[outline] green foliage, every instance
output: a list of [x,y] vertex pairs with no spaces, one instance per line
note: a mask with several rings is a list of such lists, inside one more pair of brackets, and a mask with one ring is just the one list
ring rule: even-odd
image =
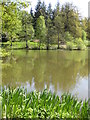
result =
[[62,6],[61,11],[63,16],[64,28],[65,31],[69,31],[71,35],[75,37],[76,38],[81,37],[82,33],[82,30],[80,26],[79,14],[75,8],[76,8],[76,7],[69,3],[66,3],[66,4]]
[[89,40],[87,46],[90,47],[90,42]]
[[47,21],[47,34],[46,38],[47,40],[46,41],[47,49],[49,49],[50,45],[53,41],[52,35],[55,33],[55,28],[54,30],[53,24],[50,18],[48,18]]
[[64,37],[66,41],[69,41],[67,42],[72,41],[74,40],[74,39],[70,33],[69,32],[65,32],[65,37]]
[[68,50],[72,50],[76,47],[74,47],[74,41],[73,43],[74,38],[72,36],[69,32],[65,32],[65,37],[64,38],[66,42],[66,47]]
[[87,39],[90,40],[90,18],[88,18],[88,22],[87,33]]
[[78,50],[81,50],[86,48],[84,41],[80,38],[76,38],[75,41],[76,46]]
[[82,39],[83,41],[86,40],[87,34],[83,29],[82,34]]
[[55,24],[55,25],[57,33],[59,32],[59,33],[63,31],[64,25],[62,21],[62,17],[59,15],[58,14],[55,18],[55,22],[54,20]]
[[84,40],[84,43],[87,47],[90,46],[89,42],[90,43],[88,40]]
[[32,118],[41,119],[52,119],[57,118],[55,119],[66,118],[78,118],[76,119],[84,118],[82,119],[88,118],[88,110],[90,109],[88,105],[88,101],[83,101],[85,102],[79,101],[74,97],[70,95],[72,94],[63,94],[60,99],[59,96],[55,95],[55,93],[52,94],[50,91],[45,90],[41,92],[34,91],[34,92],[27,93],[27,91],[21,88],[12,89],[10,88],[3,88],[1,94],[0,92],[0,97],[2,100],[2,118],[25,118],[23,119],[29,118],[34,119]]
[[12,2],[3,2],[2,5],[2,26],[3,24],[2,29],[2,34],[6,34],[9,40],[12,42],[13,39],[17,37],[17,33],[20,31],[21,27],[21,22],[18,18],[18,14],[17,7],[16,3]]
[[67,47],[68,50],[73,50],[74,48],[74,43],[72,42],[67,42],[66,46],[67,44]]
[[56,8],[56,14],[54,20],[55,28],[58,38],[58,50],[59,48],[59,42],[61,38],[58,37],[63,36],[64,28],[64,24],[62,14],[60,12],[60,5],[58,1]]
[[41,16],[37,19],[36,28],[36,36],[40,41],[41,42],[45,40],[46,34],[47,29],[46,28],[45,21],[43,16]]
[[84,40],[84,42],[85,46],[90,47],[90,41],[88,40]]
[[88,24],[88,17],[87,19],[86,17],[82,19],[81,22],[81,26],[84,31],[87,32]]
[[53,12],[51,3],[49,3],[47,11],[48,18],[52,19],[52,12]]
[[67,42],[66,46],[67,44],[67,49],[71,50],[75,49],[79,50],[83,50],[86,49],[87,44],[86,46],[87,42],[85,44],[85,40],[84,42],[81,38],[77,38],[75,39],[72,40],[74,41],[68,42]]
[[[1,5],[0,3],[0,7],[2,10],[2,15],[0,11],[0,14],[2,21],[0,24],[1,27],[2,25],[2,34],[0,30],[0,32],[2,39],[3,42],[7,42],[9,40],[12,47],[12,42],[15,41],[26,41],[26,47],[24,48],[28,48],[28,40],[37,39],[41,40],[40,41],[40,44],[42,43],[46,45],[48,50],[51,43],[57,43],[59,49],[60,41],[64,44],[67,42],[70,42],[74,40],[72,39],[80,38],[84,41],[90,38],[89,32],[90,26],[90,20],[86,18],[80,19],[79,16],[78,9],[77,11],[76,7],[69,3],[64,4],[61,7],[58,1],[57,4],[54,10],[53,11],[52,7],[50,3],[48,7],[46,7],[45,2],[40,2],[42,1],[38,0],[34,13],[32,9],[30,13],[26,12],[25,8],[27,8],[30,4],[30,2],[22,0],[22,1],[17,0],[15,1],[8,0],[11,2],[3,1]],[[82,45],[78,46],[78,48],[82,49]],[[1,42],[1,38],[0,40]],[[39,46],[40,49],[40,45]]]
[[33,38],[34,36],[34,30],[31,22],[32,20],[32,19],[31,15],[27,14],[29,13],[25,11],[22,11],[21,16],[22,25],[22,29],[20,33],[20,40],[22,40],[26,41],[26,48],[28,48],[27,40],[28,42],[28,40]]

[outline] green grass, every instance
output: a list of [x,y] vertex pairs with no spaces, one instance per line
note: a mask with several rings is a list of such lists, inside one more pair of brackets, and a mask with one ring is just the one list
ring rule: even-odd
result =
[[[77,40],[74,41],[76,42],[70,41],[72,42],[68,42],[64,45],[66,45],[66,49],[65,47],[64,49],[72,50],[82,50],[87,49],[85,48],[90,46],[90,41],[87,41],[87,40],[83,42],[84,41],[80,41],[78,38]],[[8,42],[4,42],[3,45],[4,48],[11,49],[25,49],[26,47],[26,42],[25,41],[21,41],[20,43],[20,41],[14,42],[12,42],[12,48],[10,45],[11,44],[8,40]],[[29,49],[33,50],[34,49],[39,49],[39,43],[33,42],[32,42],[28,40],[28,45]],[[57,49],[58,45],[56,44],[50,44],[50,45],[49,49],[52,50],[53,50]],[[44,43],[40,45],[40,49],[42,50],[43,48],[45,50],[46,49],[46,45]],[[60,47],[60,49],[63,49],[63,48],[61,44]]]
[[[9,42],[5,42],[3,43],[3,47],[9,49],[24,49],[26,46],[26,42],[24,41],[20,42],[12,42],[12,44],[12,48],[10,45],[11,43]],[[32,49],[37,48],[38,50],[39,46],[39,43],[32,42],[28,41],[28,45],[29,49]],[[45,45],[43,44],[41,44],[41,48],[45,47]]]
[[60,99],[54,92],[53,95],[50,91],[46,90],[46,89],[41,92],[34,91],[34,92],[27,93],[27,90],[25,90],[22,88],[10,89],[12,88],[5,88],[7,89],[2,89],[2,93],[0,93],[1,94],[0,99],[2,102],[2,118],[25,118],[23,119],[29,118],[34,119],[32,118],[41,119],[41,118],[48,119],[55,119],[66,118],[87,119],[90,112],[90,107],[88,105],[88,101],[78,101],[78,99],[73,96],[70,95],[72,94],[63,94]]

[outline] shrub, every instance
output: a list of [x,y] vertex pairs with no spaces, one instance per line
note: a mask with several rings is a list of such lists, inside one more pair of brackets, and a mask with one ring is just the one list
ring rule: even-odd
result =
[[74,43],[72,42],[67,42],[66,46],[67,44],[67,49],[70,50],[74,49]]
[[82,39],[83,41],[86,40],[87,34],[83,29],[82,34]]
[[72,41],[73,41],[74,38],[73,37],[69,32],[65,32],[65,41],[69,41],[67,42]]
[[88,47],[90,47],[90,41],[88,40],[84,40],[84,44]]
[[86,47],[84,41],[80,38],[76,38],[75,41],[76,46],[78,50],[86,49]]

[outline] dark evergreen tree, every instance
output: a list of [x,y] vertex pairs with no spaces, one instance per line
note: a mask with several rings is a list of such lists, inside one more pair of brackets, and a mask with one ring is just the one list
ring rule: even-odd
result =
[[[57,3],[56,10],[56,15],[54,20],[55,26],[56,32],[57,30],[58,40],[58,48],[59,50],[59,46],[60,40],[63,34],[64,29],[64,25],[61,12],[60,9],[60,5],[61,4]],[[59,39],[59,37],[60,37],[60,38]]]
[[50,2],[47,10],[48,17],[52,20],[53,16],[53,12],[51,3]]
[[61,11],[63,15],[61,16],[63,16],[64,26],[65,32],[69,31],[70,35],[71,33],[73,37],[78,38],[82,36],[82,29],[81,28],[79,15],[78,10],[77,12],[76,7],[71,4],[67,3],[63,6],[62,7]]
[[22,20],[21,18],[22,24],[22,30],[20,36],[21,40],[25,40],[26,42],[26,48],[28,48],[28,42],[27,44],[28,40],[32,39],[32,38],[34,34],[34,30],[32,24],[32,19],[31,15],[26,12],[27,11],[22,11],[22,18],[21,16]]
[[40,15],[41,17],[41,0],[38,0],[36,7],[35,6],[35,11],[33,19],[33,26],[35,30],[35,37],[36,35],[36,22],[39,17]]
[[32,17],[33,18],[34,17],[32,8],[31,7],[30,14]]
[[51,43],[52,45],[53,42],[53,36],[55,33],[55,27],[54,27],[52,22],[50,18],[48,16],[47,23],[47,32],[46,43],[47,51],[49,48]]

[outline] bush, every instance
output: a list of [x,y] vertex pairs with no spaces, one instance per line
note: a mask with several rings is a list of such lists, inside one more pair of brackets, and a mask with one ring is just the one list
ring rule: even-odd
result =
[[90,41],[88,40],[84,40],[84,44],[88,47],[90,47]]
[[76,38],[75,41],[76,46],[78,50],[86,49],[86,47],[84,41],[80,38]]
[[90,47],[90,39],[88,42],[88,47]]
[[82,34],[82,39],[83,41],[86,40],[87,34],[83,29]]
[[66,42],[67,41],[70,42],[68,41],[73,41],[74,38],[73,37],[69,32],[65,32],[65,37],[64,37]]
[[74,43],[72,42],[67,42],[66,46],[67,44],[67,49],[70,50],[74,49]]

